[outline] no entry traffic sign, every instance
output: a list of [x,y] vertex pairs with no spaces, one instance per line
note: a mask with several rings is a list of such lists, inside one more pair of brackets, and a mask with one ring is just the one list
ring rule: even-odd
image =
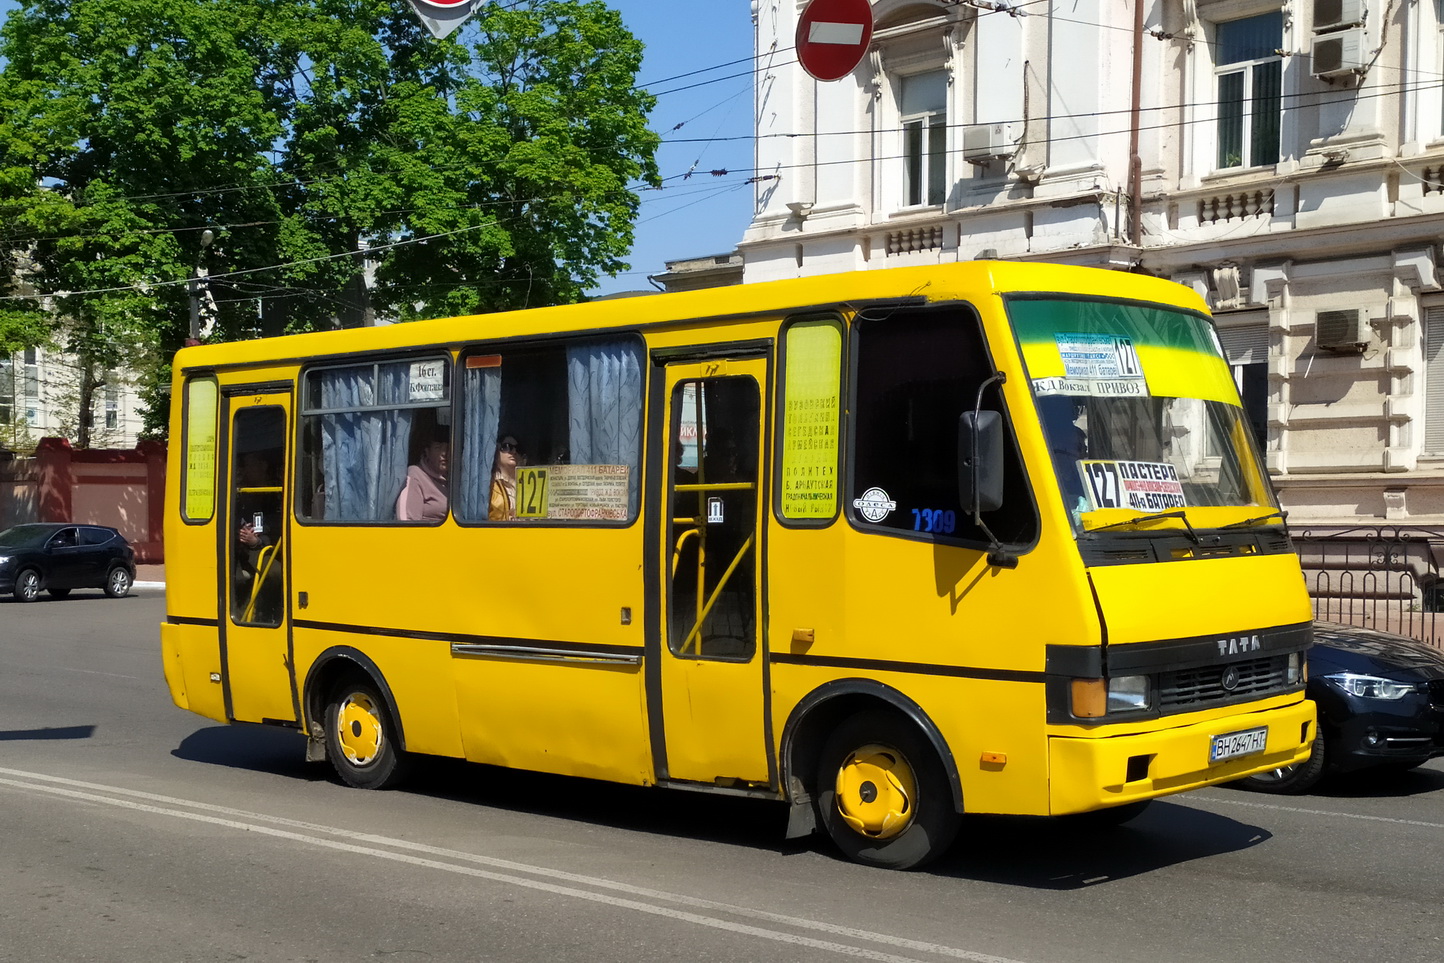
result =
[[484,4],[487,0],[410,0],[412,7],[430,32],[439,39],[444,37],[459,27],[475,10]]
[[795,41],[797,55],[804,69],[818,81],[833,81],[846,76],[859,64],[867,49],[873,32],[873,18],[869,0],[812,0],[799,20]]

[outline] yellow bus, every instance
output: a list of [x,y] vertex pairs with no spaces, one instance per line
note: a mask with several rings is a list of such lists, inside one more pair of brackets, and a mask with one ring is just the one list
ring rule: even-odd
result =
[[188,348],[175,356],[166,522],[167,614],[162,630],[165,675],[175,704],[215,720],[290,727],[352,787],[391,787],[418,753],[594,779],[778,799],[790,806],[789,836],[825,831],[848,857],[873,865],[910,868],[939,855],[971,813],[1131,817],[1152,798],[1304,762],[1314,738],[1315,710],[1302,693],[1311,614],[1299,565],[1205,305],[1191,290],[1159,279],[1083,268],[976,262],[867,272]]

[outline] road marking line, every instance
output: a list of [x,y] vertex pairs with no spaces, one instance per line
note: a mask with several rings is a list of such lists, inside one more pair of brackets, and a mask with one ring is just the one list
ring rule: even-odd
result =
[[[483,878],[750,935],[888,963],[921,963],[914,959],[761,928],[573,888],[372,848],[378,845],[625,893],[634,896],[719,912],[976,963],[1019,963],[1016,960],[729,904],[644,888],[609,880],[391,838],[140,791],[31,772],[0,768],[0,773],[18,779],[0,779],[0,785],[44,791],[52,794],[285,838],[334,849]],[[241,821],[243,819],[343,837],[371,844],[362,846]],[[194,812],[116,799],[115,794],[202,811]],[[70,787],[114,794],[109,797],[62,787]]]
[[1295,813],[1326,816],[1427,828],[1444,829],[1444,823],[1332,811],[1228,799],[1209,798],[1208,801],[1244,807]]

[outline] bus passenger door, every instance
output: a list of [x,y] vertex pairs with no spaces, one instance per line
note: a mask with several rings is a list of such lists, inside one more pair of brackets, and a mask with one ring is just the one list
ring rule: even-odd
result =
[[223,677],[228,717],[238,721],[295,722],[297,714],[289,644],[288,596],[287,455],[291,401],[288,394],[256,392],[229,396],[229,457],[227,493],[221,525],[222,593],[226,600],[222,641]]
[[665,370],[665,481],[661,512],[662,597],[661,601],[660,712],[662,759],[657,766],[670,779],[737,787],[770,785],[773,768],[766,734],[765,643],[761,630],[762,555],[759,549],[765,501],[762,494],[763,436],[762,399],[766,396],[767,362],[759,359],[669,365]]

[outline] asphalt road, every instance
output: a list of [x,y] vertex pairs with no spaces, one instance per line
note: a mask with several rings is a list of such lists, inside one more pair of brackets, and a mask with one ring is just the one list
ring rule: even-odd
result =
[[28,605],[0,601],[0,961],[588,961],[713,960],[1066,961],[1429,961],[1444,960],[1444,763],[1392,778],[1340,783],[1310,797],[1278,799],[1224,788],[1162,801],[1128,827],[1089,835],[1047,820],[969,818],[953,852],[939,864],[916,874],[871,870],[840,861],[824,843],[784,844],[785,813],[777,805],[517,773],[444,761],[424,765],[408,790],[377,794],[343,788],[324,767],[304,764],[299,735],[255,727],[222,727],[172,707],[160,673],[157,626],[165,610],[160,592],[146,591],[121,601],[90,593]]

